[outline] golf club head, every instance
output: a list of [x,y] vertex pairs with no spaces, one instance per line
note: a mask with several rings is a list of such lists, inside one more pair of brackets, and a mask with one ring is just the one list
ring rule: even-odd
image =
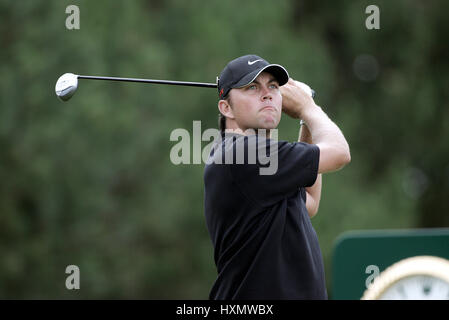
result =
[[78,75],[76,75],[72,73],[65,73],[58,79],[55,86],[55,90],[56,94],[62,101],[66,101],[70,99],[72,97],[76,90],[78,85]]
[[308,86],[307,84],[297,81],[295,81],[301,88],[302,89],[307,93],[313,98],[315,97],[315,91]]

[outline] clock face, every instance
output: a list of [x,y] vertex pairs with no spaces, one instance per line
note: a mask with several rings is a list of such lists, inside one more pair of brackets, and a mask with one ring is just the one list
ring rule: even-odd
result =
[[390,266],[377,277],[374,282],[364,293],[361,299],[368,300],[374,299],[391,300],[449,300],[449,261],[440,257],[430,256],[417,256],[404,259]]
[[426,275],[416,275],[403,278],[392,285],[386,290],[383,293],[379,298],[383,300],[449,300],[449,283],[438,278]]

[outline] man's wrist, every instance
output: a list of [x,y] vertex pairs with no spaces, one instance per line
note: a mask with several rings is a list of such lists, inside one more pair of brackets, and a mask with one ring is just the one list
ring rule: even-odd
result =
[[317,120],[320,121],[323,117],[323,116],[327,117],[327,116],[321,108],[320,106],[316,105],[315,106],[315,107],[308,110],[301,115],[300,119],[304,121],[303,125],[304,123],[309,128],[310,124],[314,124]]

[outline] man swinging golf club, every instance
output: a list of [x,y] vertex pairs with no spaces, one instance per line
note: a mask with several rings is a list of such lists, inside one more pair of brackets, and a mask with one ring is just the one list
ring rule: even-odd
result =
[[[323,262],[317,236],[310,220],[317,212],[321,194],[321,174],[340,169],[350,161],[349,147],[341,131],[315,103],[307,86],[290,78],[285,68],[276,64],[271,64],[257,55],[245,55],[229,62],[219,76],[218,85],[221,139],[213,148],[204,171],[205,197],[204,202],[206,223],[214,248],[214,255],[218,276],[210,292],[209,299],[327,299]],[[277,171],[265,176],[259,172],[263,165],[259,161],[251,162],[246,153],[243,162],[218,161],[217,157],[223,157],[230,152],[235,159],[239,143],[245,147],[258,146],[262,140],[278,161]],[[270,138],[270,132],[278,126],[282,112],[302,123],[298,142],[276,141]],[[215,152],[221,147],[224,152]]]

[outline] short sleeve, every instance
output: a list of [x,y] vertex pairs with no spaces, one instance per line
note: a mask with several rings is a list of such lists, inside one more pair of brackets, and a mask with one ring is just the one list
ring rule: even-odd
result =
[[277,141],[269,139],[265,139],[265,144],[259,143],[261,139],[257,139],[253,136],[245,140],[245,148],[252,151],[251,144],[255,144],[257,151],[257,162],[252,164],[248,157],[245,157],[244,164],[233,164],[229,167],[233,178],[236,184],[247,197],[263,206],[269,206],[281,200],[291,194],[298,191],[299,188],[312,186],[315,182],[318,174],[318,169],[320,150],[316,145],[299,142],[291,143],[284,141]]

